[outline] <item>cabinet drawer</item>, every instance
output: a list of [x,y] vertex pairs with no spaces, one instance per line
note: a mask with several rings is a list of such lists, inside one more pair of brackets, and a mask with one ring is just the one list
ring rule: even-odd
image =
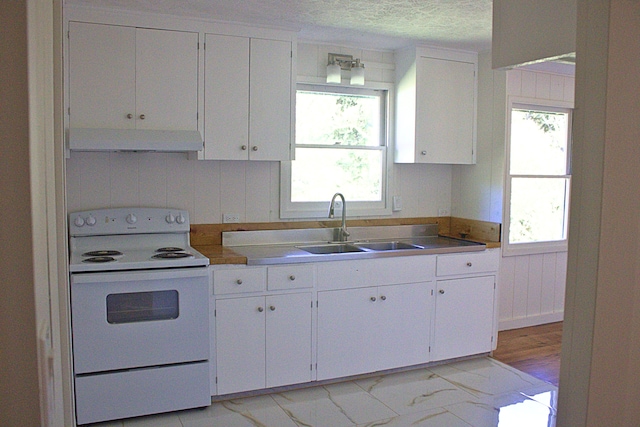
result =
[[266,268],[239,268],[237,269],[232,269],[214,270],[213,274],[214,294],[227,294],[264,291],[266,287]]
[[443,255],[437,255],[436,276],[461,275],[488,272],[494,272],[498,270],[499,258],[498,253],[493,251],[485,251],[481,252],[477,252]]
[[427,282],[433,280],[435,269],[435,255],[428,255],[424,256],[403,256],[384,258],[356,260],[350,260],[331,262],[323,262],[317,263],[317,285],[319,291],[365,287],[373,285],[389,285],[409,283]]
[[268,290],[280,290],[304,288],[308,288],[313,287],[314,282],[313,265],[292,265],[272,267],[268,267],[267,280],[267,286]]

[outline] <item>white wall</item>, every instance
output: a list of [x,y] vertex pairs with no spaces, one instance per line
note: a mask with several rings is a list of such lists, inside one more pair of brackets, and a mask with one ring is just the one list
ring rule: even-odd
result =
[[[86,153],[72,152],[67,164],[68,212],[101,208],[131,206],[172,207],[186,209],[190,212],[192,223],[221,223],[223,213],[239,213],[241,222],[279,222],[280,168],[278,162],[218,161],[192,160],[187,154],[147,153]],[[451,165],[394,165],[390,193],[402,196],[403,210],[392,215],[395,217],[437,216],[438,208],[451,208]],[[299,43],[297,69],[301,78],[323,80],[326,76],[327,53],[353,54],[364,62],[366,81],[394,82],[394,54],[389,51],[375,51],[344,47]]]

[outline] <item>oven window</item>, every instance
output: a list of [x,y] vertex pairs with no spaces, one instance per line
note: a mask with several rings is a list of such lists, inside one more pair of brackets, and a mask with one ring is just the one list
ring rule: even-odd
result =
[[107,321],[111,324],[117,324],[161,320],[176,319],[179,315],[179,298],[177,290],[168,290],[164,291],[142,292],[111,294],[107,296]]

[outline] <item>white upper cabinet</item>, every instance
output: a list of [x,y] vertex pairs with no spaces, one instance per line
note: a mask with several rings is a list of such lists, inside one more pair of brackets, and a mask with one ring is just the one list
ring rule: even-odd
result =
[[205,57],[205,158],[223,160],[289,160],[292,140],[293,63],[293,45],[290,41],[211,34],[207,34]]
[[425,48],[412,48],[396,52],[396,124],[395,159],[396,163],[418,163],[475,164],[477,85],[477,72],[478,62],[476,53]]
[[162,130],[198,130],[198,33],[173,31],[76,22],[69,22],[69,124],[71,128],[149,129]]

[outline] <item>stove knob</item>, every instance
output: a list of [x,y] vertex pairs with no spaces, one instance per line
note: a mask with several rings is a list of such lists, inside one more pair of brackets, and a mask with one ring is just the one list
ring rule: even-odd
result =
[[74,220],[74,225],[78,227],[81,227],[85,225],[85,222],[83,218],[79,216]]
[[134,215],[136,214],[128,214],[126,218],[127,223],[131,224],[135,224],[137,221],[137,217]]
[[174,223],[176,219],[174,215],[172,214],[170,214],[166,216],[166,222],[170,224]]
[[184,215],[180,214],[176,217],[176,222],[179,224],[184,224],[186,221],[186,219]]
[[86,219],[85,221],[86,225],[90,226],[94,226],[97,222],[96,218],[92,215],[89,215]]

